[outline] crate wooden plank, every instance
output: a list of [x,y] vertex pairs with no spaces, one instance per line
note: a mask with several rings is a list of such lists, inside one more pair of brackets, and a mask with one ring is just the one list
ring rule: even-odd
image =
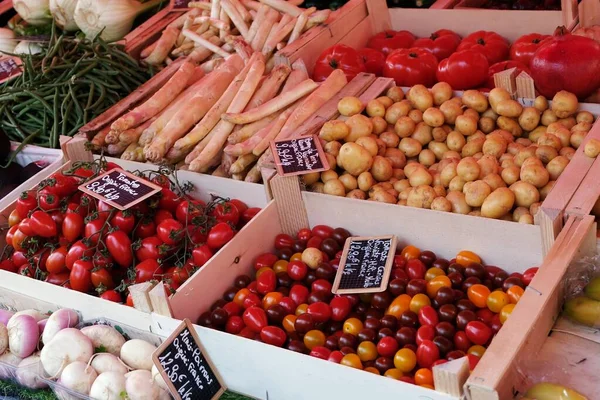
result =
[[600,185],[598,184],[600,181],[600,159],[591,160],[583,154],[579,156],[588,158],[588,160],[592,162],[592,166],[588,170],[579,187],[569,202],[565,211],[567,215],[579,215],[581,216],[590,214],[594,205],[600,196]]
[[0,14],[2,14],[12,9],[13,8],[13,4],[12,0],[5,0],[1,2],[0,3]]
[[562,20],[564,26],[570,29],[577,24],[578,20],[578,0],[561,0]]
[[578,10],[579,18],[579,26],[584,28],[591,27],[596,25],[600,25],[600,2],[597,0],[582,0],[579,4],[579,12]]

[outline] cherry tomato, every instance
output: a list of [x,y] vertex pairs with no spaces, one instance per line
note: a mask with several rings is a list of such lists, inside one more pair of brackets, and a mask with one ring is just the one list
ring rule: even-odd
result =
[[15,225],[11,227],[10,227],[5,237],[6,244],[9,246],[13,246],[13,241],[14,235],[19,228],[19,225]]
[[7,237],[7,243],[9,243],[11,243],[13,248],[17,251],[23,251],[24,249],[23,245],[24,245],[25,240],[29,238],[22,232],[18,229],[17,228],[14,232],[10,241],[8,239],[8,234]]
[[245,327],[242,317],[236,315],[234,316],[230,316],[227,321],[225,328],[225,331],[231,334],[235,334],[236,335],[240,333]]
[[307,332],[304,336],[303,341],[306,347],[310,350],[318,346],[323,346],[325,342],[326,338],[324,333],[319,330],[314,329]]
[[174,219],[173,215],[170,211],[162,209],[158,209],[160,210],[157,210],[154,216],[154,222],[157,226],[161,223],[166,220]]
[[405,247],[404,247],[401,252],[401,256],[405,258],[406,260],[419,258],[420,253],[420,249],[414,246],[410,245],[409,245]]
[[484,323],[479,321],[472,321],[467,324],[465,328],[465,332],[469,340],[475,344],[481,345],[485,345],[491,338],[493,333],[490,327]]
[[427,295],[432,298],[435,298],[440,289],[444,287],[448,288],[452,288],[452,284],[451,279],[444,275],[440,275],[433,278],[427,282],[426,291],[427,289]]
[[357,354],[350,353],[343,356],[339,363],[342,365],[344,365],[352,368],[361,369],[363,368],[362,362]]
[[274,244],[276,249],[290,248],[294,245],[295,241],[290,235],[284,234],[278,234],[275,239],[275,243]]
[[531,282],[533,279],[539,268],[537,267],[534,267],[527,269],[523,274],[522,280],[525,285],[528,286]]
[[206,244],[193,248],[195,249],[192,252],[192,256],[195,267],[200,267],[204,266],[213,255],[214,254],[210,247]]
[[457,263],[465,267],[469,266],[472,263],[477,263],[481,264],[481,259],[478,255],[473,252],[467,250],[463,250],[458,253],[456,257],[456,263]]
[[416,355],[419,366],[426,368],[431,368],[434,362],[440,358],[440,353],[439,349],[436,344],[432,341],[428,340],[424,340],[418,347]]
[[249,208],[242,213],[241,219],[244,224],[248,223],[248,222],[256,216],[261,210],[261,208],[255,207],[251,208]]
[[47,259],[45,264],[46,270],[50,273],[58,274],[64,272],[68,270],[66,266],[66,258],[68,251],[66,246],[61,246],[51,252]]
[[70,274],[70,284],[72,289],[78,291],[85,293],[89,292],[92,288],[91,273],[93,266],[91,262],[82,260],[77,260],[73,265]]
[[524,294],[524,289],[519,286],[515,285],[508,289],[506,293],[508,296],[509,300],[511,304],[516,304]]
[[18,266],[13,263],[12,259],[6,259],[2,261],[0,261],[0,270],[2,270],[15,273],[18,269]]
[[86,223],[84,230],[84,237],[90,240],[94,245],[97,244],[100,238],[104,232],[103,231],[105,221],[101,218],[97,218]]
[[153,220],[148,218],[143,218],[136,228],[134,233],[135,237],[140,238],[144,238],[149,237],[155,235],[156,231],[156,226]]
[[131,245],[131,241],[126,233],[122,231],[115,231],[107,235],[106,240],[106,245],[108,250],[116,263],[123,267],[127,267],[131,265],[133,261],[133,257]]
[[487,305],[487,299],[490,294],[490,289],[484,285],[480,284],[474,284],[468,288],[467,293],[468,298],[476,307],[481,308],[485,308]]
[[433,307],[429,306],[424,306],[419,310],[418,315],[419,323],[422,325],[434,326],[438,324],[439,320],[437,312]]
[[156,236],[151,236],[141,240],[139,247],[135,251],[136,257],[138,261],[143,261],[148,259],[152,259],[157,260],[164,256],[165,248],[166,247],[160,239]]
[[405,348],[398,350],[394,356],[394,366],[403,373],[408,373],[414,369],[417,363],[417,358],[416,354],[412,350]]
[[424,279],[427,269],[427,268],[423,262],[416,258],[412,258],[407,260],[406,267],[405,269],[409,279]]
[[268,323],[267,316],[264,310],[256,306],[252,306],[245,310],[242,316],[244,322],[246,326],[254,332],[259,333]]
[[324,225],[316,225],[312,230],[312,235],[315,236],[319,237],[322,239],[326,239],[331,237],[333,233],[334,229],[328,226]]
[[260,333],[260,337],[263,342],[269,344],[279,347],[282,347],[285,343],[287,339],[287,335],[286,335],[285,331],[278,327],[272,326],[266,326],[261,329]]
[[302,228],[304,229],[300,229],[297,234],[297,238],[300,240],[304,240],[308,241],[311,238],[312,234],[311,230],[307,228]]
[[294,301],[297,306],[301,304],[306,303],[309,295],[309,289],[302,285],[294,285],[290,290],[289,297]]
[[275,273],[272,269],[268,269],[259,275],[257,273],[257,280],[256,278],[257,286],[257,290],[259,294],[264,295],[269,292],[273,292],[276,288],[277,284],[277,277]]
[[425,325],[427,326],[423,326],[419,327],[416,333],[415,340],[416,344],[419,345],[424,341],[427,340],[433,340],[436,334],[435,329],[434,327]]
[[357,336],[359,332],[364,328],[363,323],[360,319],[356,318],[349,318],[344,322],[343,327],[343,332],[346,333],[353,335],[353,336]]
[[18,229],[24,234],[27,236],[36,236],[36,231],[32,228],[31,223],[31,218],[24,218],[18,225]]
[[465,352],[472,346],[472,343],[468,338],[465,332],[463,331],[457,331],[454,335],[454,340],[453,338],[454,345],[456,350],[459,350]]
[[118,228],[122,231],[128,234],[132,232],[135,226],[135,218],[133,214],[128,210],[122,211],[118,210],[115,214],[110,221],[112,226]]
[[44,280],[44,281],[55,285],[62,286],[69,281],[70,277],[70,273],[71,272],[67,271],[66,272],[58,273],[49,273]]
[[146,282],[150,280],[156,279],[160,279],[164,272],[162,268],[155,259],[148,259],[140,263],[135,266],[136,275],[135,282],[140,283]]
[[322,302],[316,302],[309,305],[307,311],[313,318],[314,322],[321,323],[326,322],[330,319],[332,315],[332,311],[330,306],[326,303]]
[[230,225],[224,222],[220,222],[211,228],[207,239],[207,243],[210,248],[215,249],[219,249],[231,240],[235,234],[233,230]]
[[30,211],[34,210],[38,205],[35,191],[30,191],[26,192],[23,192],[17,201],[16,207],[15,209],[21,220],[28,217]]
[[14,209],[10,214],[8,219],[8,223],[9,227],[11,227],[19,223],[22,219],[19,215],[16,209]]
[[92,270],[91,274],[91,278],[92,284],[95,288],[102,286],[108,289],[113,289],[115,286],[112,276],[108,270],[104,268],[98,268]]
[[[486,304],[489,310],[495,313],[499,313],[505,305],[509,304],[510,300],[509,295],[501,291],[493,291],[487,298]],[[519,286],[514,286],[517,287]]]
[[316,346],[311,349],[310,356],[318,358],[324,360],[328,360],[332,352],[331,350],[326,347],[322,346]]
[[194,217],[201,216],[205,205],[204,202],[197,200],[184,200],[178,205],[175,213],[176,217],[181,223],[185,224],[186,222],[191,223]]
[[503,325],[505,322],[513,311],[515,306],[515,304],[506,304],[502,309],[499,315],[500,321]]
[[122,299],[121,294],[117,292],[114,290],[107,290],[100,294],[100,298],[110,301],[118,303],[122,303]]
[[172,213],[175,213],[178,206],[181,200],[179,198],[172,190],[165,188],[161,190],[160,196],[159,205],[158,203],[160,209],[166,210]]
[[126,298],[126,305],[130,307],[134,307],[133,299],[131,293],[129,293]]
[[361,361],[365,362],[370,361],[374,361],[378,356],[377,348],[375,344],[370,341],[364,341],[359,344],[357,349],[357,353]]
[[272,268],[274,264],[278,261],[278,257],[274,254],[270,253],[263,253],[256,258],[254,262],[254,268],[256,271],[264,267]]
[[55,209],[59,208],[60,204],[60,199],[58,195],[51,193],[48,189],[44,188],[39,192],[38,197],[39,206],[42,210],[46,211]]
[[306,264],[301,261],[290,261],[287,265],[287,273],[293,280],[300,281],[304,280],[308,272],[308,268]]
[[178,243],[181,239],[183,234],[183,225],[178,221],[174,219],[167,219],[159,223],[157,227],[157,237],[161,240],[166,244],[170,245],[174,245]]
[[420,385],[427,385],[431,386],[432,389],[434,384],[432,370],[428,368],[421,368],[416,371],[414,376],[415,384]]
[[428,296],[422,293],[418,293],[410,300],[409,309],[413,312],[418,314],[420,309],[431,304],[431,301]]
[[331,312],[331,319],[334,321],[340,322],[346,319],[352,308],[351,301],[347,297],[343,296],[338,296],[333,298],[330,302]]
[[211,214],[213,216],[220,222],[227,222],[233,225],[237,225],[240,219],[240,214],[238,210],[234,205],[229,202],[224,202],[216,205]]
[[377,350],[378,354],[384,357],[393,357],[398,350],[399,345],[395,338],[391,336],[386,336],[379,340],[377,344]]
[[393,300],[391,304],[388,307],[385,313],[387,315],[392,315],[398,319],[399,319],[402,314],[410,309],[411,297],[406,294],[401,294]]

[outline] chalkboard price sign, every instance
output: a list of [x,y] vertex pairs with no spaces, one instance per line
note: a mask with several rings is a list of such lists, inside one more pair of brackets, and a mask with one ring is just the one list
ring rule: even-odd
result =
[[276,168],[279,174],[285,176],[289,176],[324,171],[329,169],[329,165],[320,142],[316,135],[313,135],[294,139],[274,142],[271,142],[271,149],[274,156]]
[[113,169],[79,186],[80,190],[120,210],[124,210],[129,208],[160,191],[161,187],[146,180],[121,169]]
[[381,292],[386,290],[392,266],[396,248],[397,240],[395,236],[382,236],[378,237],[350,237],[346,241],[332,290],[335,294],[368,293]]
[[0,59],[0,84],[10,79],[22,74],[22,70],[21,67],[22,63],[20,59],[21,58],[9,56],[2,56]]
[[154,364],[164,379],[174,398],[181,400],[207,400],[218,399],[227,388],[222,384],[221,378],[209,359],[190,320],[186,318],[181,324],[152,355]]

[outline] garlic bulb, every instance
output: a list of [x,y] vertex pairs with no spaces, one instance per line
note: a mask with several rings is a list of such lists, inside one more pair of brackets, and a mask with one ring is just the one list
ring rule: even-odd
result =
[[162,0],[152,0],[145,3],[141,3],[135,0],[78,0],[74,15],[75,21],[78,26],[88,39],[93,39],[102,32],[100,36],[103,40],[111,42],[122,39],[131,29],[135,18],[141,13],[159,4]]
[[12,5],[21,18],[30,24],[35,25],[43,25],[51,21],[51,16],[49,8],[49,0],[14,0]]
[[41,53],[42,49],[40,45],[34,42],[28,41],[22,41],[18,43],[14,49],[14,54],[22,55],[26,55],[28,54],[32,55]]
[[13,53],[16,45],[17,45],[17,40],[15,39],[15,35],[13,31],[7,28],[0,28],[0,54],[5,53]]
[[77,0],[50,0],[49,7],[52,15],[58,26],[67,31],[74,31],[79,29],[75,21],[74,17],[75,9],[77,4]]

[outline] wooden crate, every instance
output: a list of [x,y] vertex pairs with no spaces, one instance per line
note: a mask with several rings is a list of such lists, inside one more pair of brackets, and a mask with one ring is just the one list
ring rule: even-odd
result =
[[[545,368],[548,372],[557,366],[552,359],[568,368],[560,373],[559,383],[581,391],[592,398],[597,392],[597,383],[593,380],[583,380],[596,372],[600,361],[598,353],[591,350],[600,348],[600,344],[582,345],[582,339],[564,334],[558,334],[547,337],[559,314],[564,298],[564,277],[569,265],[580,257],[594,254],[596,250],[595,224],[592,216],[581,217],[570,217],[540,269],[518,306],[500,331],[467,381],[466,388],[472,400],[488,400],[511,399],[518,393],[523,393],[529,384],[523,372],[523,366],[543,360],[536,368]],[[589,363],[584,362],[586,357],[591,357]],[[572,345],[574,350],[566,346]]]
[[[239,274],[254,274],[253,261],[258,255],[273,250],[273,242],[277,234],[303,227],[321,224],[348,229],[352,234],[373,236],[394,234],[399,238],[399,247],[409,244],[435,252],[439,257],[452,258],[459,250],[468,249],[480,254],[485,263],[499,266],[510,272],[519,272],[542,263],[542,253],[535,227],[460,215],[364,201],[357,202],[350,199],[299,191],[297,179],[276,177],[271,185],[276,197],[248,227],[248,236],[252,238],[224,251],[218,267],[214,264],[202,269],[171,300],[171,306],[178,317],[186,316],[194,321],[218,299]],[[375,387],[379,398],[395,398],[401,393],[402,399],[448,399],[452,397],[442,393],[364,373],[356,370],[206,328],[196,327],[197,331],[211,358],[231,389],[256,397],[278,399],[301,398],[370,398]],[[523,320],[515,329],[515,323],[507,327],[505,335],[514,336],[513,330],[526,333],[533,328],[534,316],[540,314],[545,303],[538,301],[538,293],[530,288],[516,309],[527,308],[528,320]],[[177,321],[155,316],[166,335],[177,326]],[[532,284],[533,289],[540,287],[547,274],[541,273]],[[484,355],[481,366],[494,365],[494,357]],[[289,365],[294,365],[294,374],[289,374]],[[542,272],[551,268],[544,262]],[[298,218],[298,210],[305,216]],[[285,197],[279,197],[278,193],[285,193]]]

